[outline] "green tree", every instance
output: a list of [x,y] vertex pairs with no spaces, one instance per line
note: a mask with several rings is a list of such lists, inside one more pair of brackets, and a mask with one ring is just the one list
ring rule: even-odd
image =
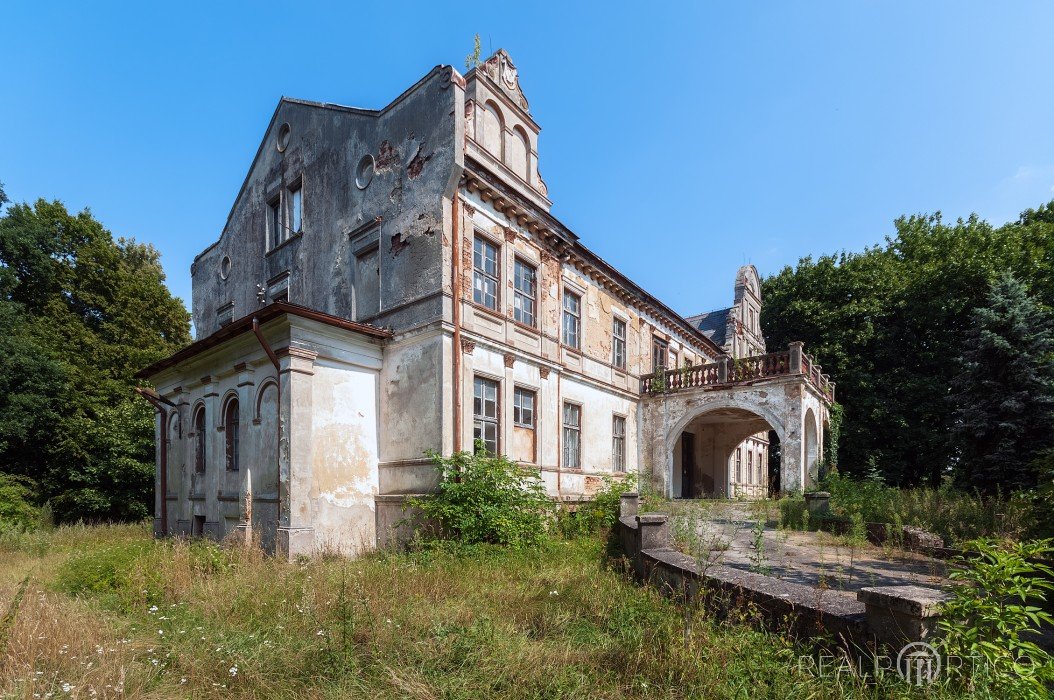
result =
[[986,305],[972,312],[973,324],[967,335],[959,365],[962,371],[953,379],[951,400],[954,406],[952,432],[957,453],[957,479],[965,485],[990,492],[999,488],[1016,490],[1036,486],[1036,478],[1030,466],[1054,441],[1054,336],[1049,314],[1030,297],[1024,285],[1007,272],[993,285]]
[[4,339],[11,353],[0,360],[6,391],[0,402],[11,414],[0,418],[0,470],[34,480],[39,500],[52,500],[57,519],[134,519],[147,514],[153,469],[153,431],[150,408],[133,400],[134,372],[189,342],[189,317],[181,302],[169,293],[156,249],[127,238],[115,239],[87,210],[71,215],[60,202],[40,200],[33,204],[10,205],[0,219],[0,311],[12,320],[13,331]]

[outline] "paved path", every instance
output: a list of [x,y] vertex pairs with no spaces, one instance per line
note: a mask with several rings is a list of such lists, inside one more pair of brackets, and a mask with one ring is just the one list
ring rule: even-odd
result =
[[[755,546],[755,522],[765,515],[749,503],[727,502],[704,502],[694,506],[687,504],[675,518],[683,518],[673,526],[684,534],[693,530],[698,533],[698,540],[688,545],[697,557],[711,563],[762,573],[785,580],[840,592],[855,597],[855,591],[863,587],[889,585],[918,585],[938,588],[946,583],[947,566],[944,562],[914,553],[868,544],[852,549],[844,544],[843,538],[823,532],[805,532],[778,529],[770,525],[764,528],[760,556]],[[695,517],[686,514],[698,509]]]

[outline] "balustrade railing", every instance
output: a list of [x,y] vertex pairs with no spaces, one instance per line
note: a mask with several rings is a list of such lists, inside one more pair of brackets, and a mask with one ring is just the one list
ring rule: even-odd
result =
[[800,368],[794,368],[794,351],[783,351],[738,359],[724,358],[719,362],[661,370],[642,377],[642,393],[655,394],[683,389],[751,382],[772,377],[796,375],[802,375],[828,399],[834,402],[834,385],[810,356],[800,351]]

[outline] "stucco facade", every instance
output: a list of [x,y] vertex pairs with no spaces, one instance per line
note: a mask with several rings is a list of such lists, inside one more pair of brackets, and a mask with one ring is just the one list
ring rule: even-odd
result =
[[[730,351],[591,252],[575,234],[550,214],[551,201],[539,168],[538,132],[510,56],[502,50],[463,76],[449,66],[438,66],[381,111],[282,98],[219,237],[192,265],[195,344],[141,373],[158,391],[158,532],[258,537],[267,548],[288,557],[328,549],[354,553],[388,542],[404,516],[406,498],[434,490],[437,476],[424,451],[472,450],[475,441],[538,470],[553,498],[572,501],[590,497],[608,476],[645,471],[671,495],[673,449],[654,407],[667,400],[642,391],[649,375],[667,367],[715,367],[725,359],[765,351],[758,327]],[[749,317],[750,294],[737,299]]]

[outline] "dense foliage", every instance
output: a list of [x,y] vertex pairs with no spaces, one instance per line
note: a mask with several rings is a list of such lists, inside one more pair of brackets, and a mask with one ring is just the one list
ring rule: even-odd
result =
[[967,331],[959,375],[953,378],[951,401],[955,410],[952,426],[961,483],[989,492],[999,488],[1013,490],[1030,488],[1036,485],[1036,473],[1027,467],[1054,439],[1054,341],[1049,314],[1031,298],[1022,284],[1009,275],[1004,275],[993,287],[987,305],[974,310],[972,327]]
[[520,547],[535,545],[547,538],[553,506],[536,469],[524,467],[503,456],[488,454],[478,442],[475,453],[459,452],[445,458],[433,451],[430,455],[439,473],[439,492],[433,495],[414,499],[410,505],[420,510],[426,518],[439,526],[439,534],[466,544],[488,543]]
[[1001,542],[982,539],[965,543],[964,548],[970,556],[960,558],[957,566],[949,575],[954,582],[951,587],[952,599],[944,605],[938,624],[941,632],[940,643],[947,658],[964,659],[966,663],[948,665],[954,680],[974,687],[994,689],[1002,698],[1048,697],[1049,684],[1054,684],[1054,658],[1034,642],[1034,634],[1042,626],[1054,626],[1054,617],[1040,607],[1054,588],[1054,570],[1042,562],[1054,553],[1050,540],[1025,543]]
[[153,410],[133,394],[133,373],[189,342],[189,317],[181,302],[169,293],[156,249],[130,239],[115,239],[88,211],[71,215],[60,202],[40,200],[33,204],[12,204],[0,218],[0,354],[0,473],[13,477],[30,493],[33,506],[49,503],[57,520],[138,519],[148,515],[153,483]]
[[[1054,203],[1023,213],[1018,221],[996,228],[974,216],[948,225],[939,214],[897,219],[896,234],[883,245],[860,252],[805,258],[764,281],[762,318],[769,348],[779,348],[799,339],[837,382],[844,415],[838,450],[839,468],[862,476],[873,466],[890,483],[900,485],[927,483],[935,487],[958,466],[962,475],[977,465],[959,461],[962,454],[953,429],[957,418],[948,401],[953,380],[962,373],[961,352],[976,322],[975,309],[989,306],[991,285],[1005,273],[1012,273],[1039,305],[1049,309],[1054,303]],[[1018,444],[1022,451],[1019,469],[1028,469],[1029,456],[1043,445]]]

